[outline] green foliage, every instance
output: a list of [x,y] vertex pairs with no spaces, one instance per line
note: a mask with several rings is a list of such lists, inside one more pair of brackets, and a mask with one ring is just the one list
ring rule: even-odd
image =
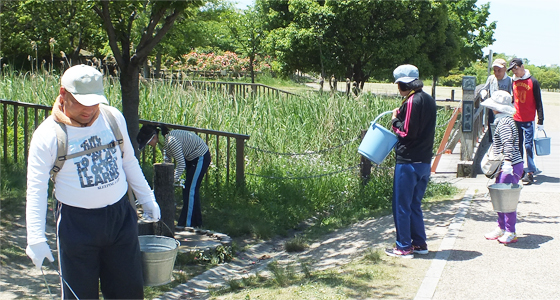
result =
[[381,258],[383,254],[382,253],[380,249],[367,249],[364,254],[364,255],[363,259],[372,263],[379,263],[382,261]]
[[[444,86],[453,86],[460,87],[461,85],[463,76],[475,76],[476,78],[477,84],[481,84],[485,83],[488,76],[488,61],[486,56],[484,59],[473,61],[467,68],[455,68],[450,71],[448,76],[439,78],[438,83]],[[529,61],[525,60],[524,65],[539,82],[541,85],[541,89],[550,90],[556,90],[560,89],[560,67],[556,65],[550,66],[538,66],[532,65]],[[498,58],[501,58],[509,62],[515,56],[510,56],[503,53],[494,53],[492,61]],[[509,76],[513,76],[511,72],[509,72]]]
[[[251,136],[245,149],[246,179],[246,189],[238,189],[232,178],[226,181],[224,169],[226,156],[217,157],[213,154],[212,165],[201,188],[204,222],[207,228],[233,236],[249,234],[262,239],[285,233],[305,220],[316,217],[315,229],[328,231],[369,216],[391,206],[393,154],[389,156],[380,168],[374,169],[367,185],[363,185],[358,173],[359,156],[356,152],[360,132],[380,113],[392,109],[400,104],[400,99],[379,97],[367,93],[355,99],[311,93],[296,97],[279,97],[265,96],[233,99],[219,92],[208,90],[195,90],[178,82],[168,81],[142,84],[140,90],[141,103],[140,118],[145,119],[246,134]],[[37,102],[50,105],[54,99],[58,78],[54,76],[15,76],[4,76],[3,81],[10,83],[0,86],[0,98],[9,98],[17,95],[16,91],[22,91],[18,99],[24,102]],[[452,111],[438,110],[436,150]],[[107,80],[105,93],[118,109],[120,102],[115,102],[120,89],[118,82]],[[143,165],[146,177],[151,183],[152,174],[151,161]],[[390,127],[390,118],[382,118],[381,123],[386,128]],[[207,142],[212,150],[216,145],[216,140],[211,139]],[[222,154],[226,143],[221,141],[220,145]],[[177,193],[177,203],[181,205],[181,195]],[[25,185],[22,180],[17,186]],[[24,122],[21,115],[18,122]],[[161,153],[157,152],[160,161]]]
[[460,63],[464,64],[482,56],[482,48],[491,43],[495,23],[485,25],[489,14],[487,4],[477,8],[475,0],[468,0],[439,2],[433,1],[378,1],[332,0],[323,1],[307,0],[287,1],[257,1],[256,7],[266,24],[268,51],[278,58],[285,73],[290,73],[296,70],[327,75],[333,74],[340,79],[346,77],[358,82],[366,80],[370,77],[388,78],[396,65],[404,63],[415,63],[421,70],[421,76],[441,76]]
[[439,78],[438,81],[440,85],[445,86],[456,87],[461,86],[462,82],[463,75],[450,75],[448,76]]
[[273,261],[267,265],[267,269],[272,273],[274,283],[281,287],[285,287],[289,285],[292,281],[296,279],[296,275],[294,267],[292,264],[285,265],[280,265],[277,261]]
[[51,61],[57,66],[72,63],[77,61],[81,49],[87,50],[98,56],[105,40],[104,33],[99,25],[100,21],[91,8],[91,1],[74,1],[71,5],[66,1],[9,1],[0,1],[0,32],[2,32],[2,46],[0,50],[0,56],[4,61],[33,70],[44,69],[48,71],[53,71],[42,64],[48,63],[52,68]]
[[306,249],[308,246],[306,242],[302,236],[299,235],[284,243],[284,248],[286,252],[300,252]]

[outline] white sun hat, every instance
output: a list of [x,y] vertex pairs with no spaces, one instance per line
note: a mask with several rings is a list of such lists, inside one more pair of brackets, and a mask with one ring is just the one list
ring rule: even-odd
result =
[[74,66],[66,70],[61,79],[61,86],[66,89],[66,91],[70,92],[79,103],[85,106],[92,106],[100,103],[109,104],[105,96],[104,97],[103,80],[103,75],[93,67],[81,64]]
[[516,111],[513,104],[511,95],[507,92],[502,90],[497,90],[499,91],[494,92],[490,98],[489,98],[480,104],[490,109],[495,110],[499,112],[508,114],[513,115]]

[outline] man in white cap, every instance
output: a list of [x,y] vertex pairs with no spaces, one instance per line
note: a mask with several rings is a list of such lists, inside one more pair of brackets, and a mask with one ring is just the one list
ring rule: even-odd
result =
[[415,254],[428,254],[428,250],[421,203],[429,180],[436,123],[436,104],[433,98],[422,90],[424,84],[419,78],[419,72],[416,66],[407,64],[397,67],[393,73],[395,81],[398,85],[399,92],[403,99],[401,106],[393,110],[392,128],[397,135],[398,140],[395,148],[396,164],[394,173],[392,207],[396,231],[396,246],[385,250],[386,254],[390,256],[406,258],[413,258]]
[[[489,97],[494,93],[499,90],[505,91],[511,94],[513,93],[513,82],[512,78],[508,76],[506,70],[506,65],[507,63],[504,59],[498,58],[493,62],[492,66],[494,74],[489,76],[488,77],[486,83],[480,89],[480,95],[483,100]],[[490,123],[491,125],[494,121],[494,114],[490,109],[488,112],[488,123],[489,141],[492,142],[492,135]]]
[[[146,218],[150,221],[157,221],[160,217],[160,209],[136,159],[127,131],[124,117],[118,110],[109,106],[99,107],[109,103],[104,95],[102,74],[94,68],[86,65],[79,65],[70,68],[63,74],[58,96],[53,106],[52,114],[34,132],[30,146],[28,160],[26,221],[27,225],[27,253],[37,268],[41,268],[45,258],[54,261],[45,233],[48,182],[51,174],[55,171],[54,196],[58,204],[56,208],[56,226],[59,268],[62,278],[62,299],[98,299],[100,286],[105,299],[143,299],[143,281],[141,255],[139,247],[136,212],[128,200],[127,191],[130,186],[143,209]],[[63,157],[58,155],[57,126],[66,127],[67,151]],[[115,122],[122,136],[122,150],[117,146],[119,142],[111,127]],[[65,162],[59,170],[53,168],[55,161],[74,155],[78,155]],[[106,116],[105,111],[111,114],[112,118]],[[95,152],[86,153],[94,147]]]
[[493,71],[493,75],[488,76],[487,80],[480,92],[483,100],[487,98],[487,97],[491,97],[492,93],[496,92],[498,90],[502,90],[507,92],[511,94],[513,93],[513,83],[512,78],[507,75],[506,68],[506,60],[499,58],[494,61],[492,65]]

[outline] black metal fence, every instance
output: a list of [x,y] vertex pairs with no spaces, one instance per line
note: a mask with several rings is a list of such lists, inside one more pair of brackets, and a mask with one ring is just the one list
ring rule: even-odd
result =
[[[18,164],[27,164],[29,145],[33,133],[40,123],[49,116],[52,107],[48,106],[0,99],[2,106],[2,161],[5,165],[9,163]],[[216,176],[205,176],[207,181],[211,177],[215,177],[215,180],[223,180],[228,181],[234,176],[237,184],[243,184],[245,180],[244,160],[245,142],[251,136],[233,133],[158,122],[146,120],[140,120],[140,124],[163,124],[172,129],[178,129],[192,131],[203,137],[211,150],[212,158],[212,169]],[[154,151],[144,150],[141,156],[142,162],[150,161],[155,164],[158,153]]]

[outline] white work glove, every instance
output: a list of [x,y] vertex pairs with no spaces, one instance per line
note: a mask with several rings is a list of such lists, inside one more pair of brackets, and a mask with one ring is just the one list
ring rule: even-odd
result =
[[153,201],[142,204],[143,212],[143,218],[148,222],[157,222],[161,219],[161,214],[159,206],[156,201]]
[[180,179],[174,183],[175,188],[176,187],[180,187],[184,189],[185,187],[184,182],[185,184],[185,180],[184,179]]
[[40,242],[40,243],[29,245],[26,248],[26,254],[32,259],[34,266],[35,264],[36,269],[40,270],[44,259],[47,258],[50,262],[54,262],[54,259],[51,250],[49,246],[46,242]]
[[508,175],[513,175],[513,169],[512,165],[510,161],[504,161],[503,163],[502,170],[503,174]]
[[544,131],[544,125],[537,125],[537,130],[542,131]]
[[487,95],[488,95],[488,91],[486,90],[481,90],[480,93],[480,95],[482,99],[486,99]]

